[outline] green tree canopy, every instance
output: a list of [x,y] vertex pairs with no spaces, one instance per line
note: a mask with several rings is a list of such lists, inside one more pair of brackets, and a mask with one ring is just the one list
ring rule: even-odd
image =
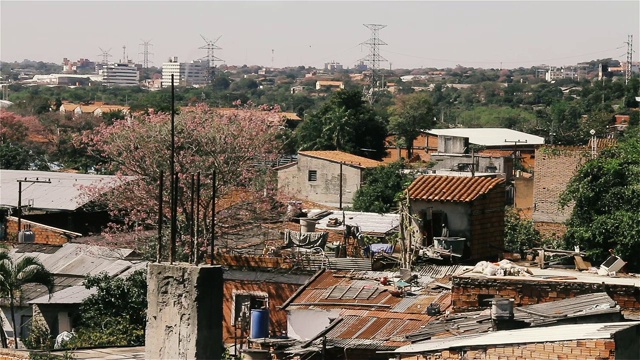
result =
[[389,128],[404,144],[407,150],[407,157],[409,160],[412,156],[413,142],[420,134],[422,130],[426,130],[431,128],[435,125],[434,115],[434,111],[431,100],[430,95],[424,92],[420,92],[408,95],[400,96],[396,99],[396,102],[391,111],[392,115],[390,119]]
[[397,205],[397,194],[403,191],[408,185],[410,181],[410,177],[402,171],[405,165],[401,162],[397,162],[384,166],[380,166],[365,170],[365,181],[361,188],[355,192],[353,206],[354,210],[369,212],[384,213],[388,212]]
[[578,170],[577,174],[571,181],[561,199],[563,205],[575,203],[572,214],[567,224],[568,228],[565,239],[570,246],[579,245],[587,251],[595,261],[603,261],[608,255],[611,248],[634,269],[640,269],[640,258],[636,255],[640,245],[640,177],[640,133],[636,130],[630,130],[625,139],[616,146],[602,151],[597,158],[591,160]]
[[321,106],[318,110],[307,115],[303,123],[295,130],[301,150],[338,150],[369,157],[380,158],[385,155],[386,121],[373,110],[362,98],[362,93],[358,90],[342,90],[333,94],[330,99]]
[[147,304],[146,295],[147,287],[145,270],[138,270],[125,278],[113,278],[105,273],[94,276],[89,276],[84,282],[84,286],[88,289],[96,288],[96,293],[84,300],[80,308],[78,323],[77,338],[72,339],[69,345],[81,347],[92,346],[138,346],[144,344],[144,332],[146,324],[146,312]]
[[[40,284],[45,286],[50,294],[53,290],[54,284],[53,274],[48,271],[40,261],[35,258],[27,255],[16,262],[14,262],[9,253],[4,250],[0,252],[0,295],[9,299],[12,325],[14,330],[13,332],[16,350],[18,347],[17,334],[19,330],[16,328],[15,313],[15,302],[20,300],[23,286],[27,284]],[[4,331],[0,324],[0,335],[3,347],[7,348],[7,341]]]

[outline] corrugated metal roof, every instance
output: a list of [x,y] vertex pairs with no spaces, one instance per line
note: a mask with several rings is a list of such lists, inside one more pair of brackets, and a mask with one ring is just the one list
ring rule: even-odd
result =
[[410,199],[415,200],[438,201],[463,202],[471,202],[481,195],[488,193],[488,192],[499,184],[504,183],[504,179],[484,177],[461,177],[453,176],[423,175],[414,180],[408,189]]
[[75,304],[82,303],[82,301],[91,295],[96,293],[97,291],[95,288],[89,289],[81,285],[79,286],[75,286],[69,287],[59,291],[52,293],[50,297],[48,294],[40,297],[29,302],[29,304]]
[[22,204],[25,205],[32,201],[32,208],[43,209],[68,210],[75,210],[91,200],[82,196],[81,186],[99,185],[107,187],[114,187],[122,181],[117,177],[109,175],[97,175],[51,172],[16,170],[3,170],[0,179],[0,207],[16,207],[18,202],[18,179],[50,179],[52,183],[38,183],[34,184],[22,183]]
[[341,162],[345,164],[363,168],[377,167],[385,164],[382,162],[359,156],[340,151],[300,151],[297,155],[312,157],[339,163]]
[[616,332],[640,325],[640,322],[618,322],[616,323],[603,323],[563,325],[555,326],[552,331],[544,327],[537,327],[514,330],[499,331],[482,334],[468,335],[430,340],[401,347],[395,350],[396,353],[425,353],[460,347],[480,347],[497,345],[566,341],[575,340],[598,339],[610,339]]
[[440,136],[465,137],[469,139],[469,143],[485,146],[503,146],[513,148],[515,140],[519,142],[518,147],[526,146],[539,145],[544,145],[544,138],[542,137],[514,130],[502,128],[453,128],[451,129],[434,129],[427,131],[427,133]]

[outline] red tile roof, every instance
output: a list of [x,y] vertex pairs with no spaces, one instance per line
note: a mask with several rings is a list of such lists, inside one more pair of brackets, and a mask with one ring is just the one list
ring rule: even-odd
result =
[[423,175],[418,178],[409,186],[408,191],[410,199],[416,200],[437,201],[462,202],[471,202],[481,195],[486,194],[498,184],[504,183],[504,179],[484,177],[441,176],[435,175]]
[[307,156],[336,162],[341,162],[347,164],[352,165],[363,168],[377,167],[378,166],[384,165],[384,163],[379,161],[355,155],[340,151],[300,151],[299,155]]

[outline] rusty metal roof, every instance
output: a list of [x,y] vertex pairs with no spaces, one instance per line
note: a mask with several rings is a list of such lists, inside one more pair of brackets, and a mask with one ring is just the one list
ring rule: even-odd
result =
[[504,183],[504,179],[483,177],[464,177],[450,176],[424,175],[419,177],[409,186],[408,191],[410,199],[415,200],[438,201],[461,202],[470,202],[482,195],[487,193],[498,184]]
[[382,162],[371,159],[355,155],[340,151],[300,151],[297,155],[307,156],[331,161],[333,162],[342,163],[362,168],[367,168],[380,166],[385,164]]

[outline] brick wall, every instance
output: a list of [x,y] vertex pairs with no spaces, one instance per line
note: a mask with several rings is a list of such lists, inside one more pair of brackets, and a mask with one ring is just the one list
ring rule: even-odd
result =
[[0,360],[26,360],[31,359],[29,351],[25,350],[18,350],[6,349],[0,348]]
[[518,211],[520,215],[523,219],[532,219],[534,201],[533,200],[533,187],[534,179],[532,178],[518,177],[514,179],[515,194],[514,201],[514,206]]
[[567,227],[565,224],[561,223],[545,222],[539,221],[534,223],[535,229],[539,231],[542,236],[546,238],[559,238],[563,236],[567,231]]
[[504,227],[505,205],[505,188],[504,183],[497,185],[488,193],[473,201],[471,213],[471,256],[475,259],[497,259],[504,246]]
[[531,305],[574,297],[580,295],[605,291],[623,309],[640,309],[640,288],[630,285],[620,285],[589,283],[569,281],[557,281],[528,279],[503,279],[466,277],[453,277],[452,302],[454,311],[465,311],[478,310],[483,307],[480,300],[488,295],[493,295],[500,297],[513,298],[515,306]]
[[611,339],[592,339],[588,340],[581,340],[543,343],[515,344],[496,346],[487,346],[480,349],[476,347],[466,350],[445,350],[438,354],[410,357],[402,357],[403,360],[486,360],[523,360],[536,359],[545,360],[549,359],[602,360],[611,360],[615,359],[615,341]]
[[567,185],[578,169],[588,158],[590,153],[583,147],[570,147],[544,146],[536,149],[536,164],[534,180],[534,207],[533,218],[534,222],[560,223],[566,222],[571,213],[572,205],[560,211],[559,202],[559,197],[564,191]]
[[[36,234],[35,239],[35,243],[41,244],[58,245],[62,245],[68,242],[73,237],[81,236],[81,234],[66,231],[27,220],[22,219],[21,224],[23,228],[27,226]],[[17,218],[13,217],[7,217],[7,241],[17,241],[17,235],[18,229]]]
[[276,336],[286,332],[287,328],[287,312],[278,308],[297,291],[300,285],[294,284],[253,281],[224,280],[223,317],[223,339],[226,344],[234,344],[234,325],[232,325],[232,310],[234,306],[234,299],[233,295],[234,291],[238,292],[265,292],[268,296],[270,324],[269,325],[269,331]]

